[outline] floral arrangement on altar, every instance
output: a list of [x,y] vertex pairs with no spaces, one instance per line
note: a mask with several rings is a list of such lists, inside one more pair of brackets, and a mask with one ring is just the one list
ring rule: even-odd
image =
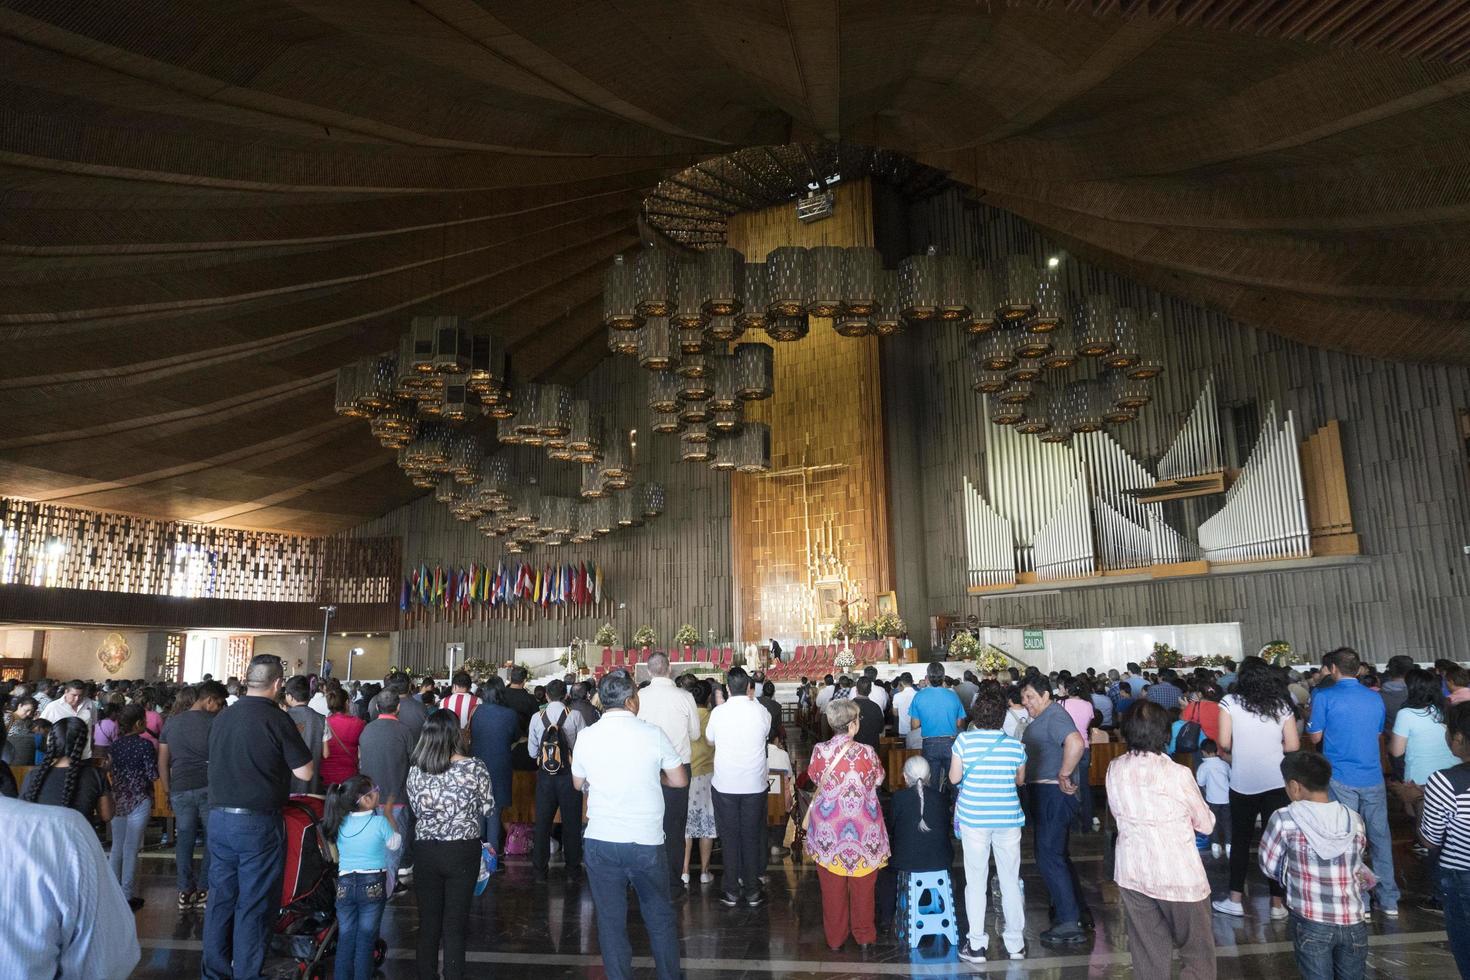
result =
[[635,631],[632,638],[633,643],[639,647],[653,647],[657,642],[657,636],[651,625],[644,624],[639,626]]
[[872,622],[873,629],[880,635],[885,637],[894,636],[899,636],[906,633],[906,627],[902,619],[892,613],[885,613],[877,616]]
[[980,642],[975,636],[966,631],[957,634],[950,640],[948,651],[950,659],[957,660],[978,660],[981,655],[982,649]]
[[857,661],[856,656],[850,647],[843,646],[837,653],[833,662],[834,668],[841,672],[846,672],[851,670],[856,667]]
[[607,648],[616,647],[618,644],[618,636],[611,622],[600,625],[594,636],[594,643],[601,647]]
[[1297,655],[1289,641],[1276,639],[1269,642],[1261,648],[1258,655],[1272,665],[1278,667],[1285,667],[1306,661]]
[[1174,648],[1165,643],[1154,643],[1153,652],[1143,666],[1159,669],[1176,668],[1184,665],[1184,657]]
[[690,624],[686,623],[679,627],[674,636],[674,643],[676,647],[683,648],[687,648],[695,646],[699,641],[699,632]]
[[873,620],[859,620],[854,627],[854,633],[856,639],[869,641],[878,639],[880,635],[878,629]]
[[468,674],[477,681],[481,681],[498,673],[497,665],[482,659],[465,659],[458,668]]
[[997,674],[1008,669],[1009,662],[1005,655],[993,646],[985,649],[981,654],[977,662],[980,668],[984,673]]

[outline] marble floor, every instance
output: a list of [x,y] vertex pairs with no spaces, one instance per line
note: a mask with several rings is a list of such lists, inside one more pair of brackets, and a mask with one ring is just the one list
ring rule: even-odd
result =
[[[829,952],[823,940],[818,882],[812,866],[773,861],[765,908],[726,910],[718,903],[715,884],[698,886],[679,905],[684,968],[689,978],[811,978],[992,975],[1059,979],[1132,976],[1117,891],[1109,879],[1103,834],[1074,836],[1076,861],[1097,925],[1090,947],[1051,950],[1041,946],[1035,935],[1048,924],[1045,891],[1032,861],[1023,865],[1027,912],[1028,959],[1017,962],[1000,959],[978,966],[963,964],[944,944],[911,952],[894,944],[892,930],[882,934],[874,951],[864,956],[850,943],[840,955]],[[596,948],[593,906],[586,888],[567,884],[555,863],[548,883],[535,884],[526,859],[511,858],[507,868],[475,902],[470,921],[469,976],[510,978],[604,977]],[[1367,976],[1433,980],[1457,976],[1445,943],[1443,916],[1420,908],[1420,862],[1407,851],[1407,833],[1396,857],[1408,886],[1398,920],[1375,917]],[[151,849],[143,857],[145,907],[137,914],[143,956],[134,978],[176,978],[199,975],[202,915],[175,911],[172,850]],[[1268,920],[1265,886],[1253,878],[1250,914],[1244,919],[1214,916],[1221,978],[1297,977],[1285,923]],[[391,900],[381,933],[391,947],[381,975],[390,978],[416,977],[413,955],[416,915],[411,887]],[[646,937],[635,914],[630,925],[638,976],[654,976]],[[1225,865],[1206,858],[1211,882],[1223,891]],[[1003,956],[991,904],[990,920],[991,956]]]

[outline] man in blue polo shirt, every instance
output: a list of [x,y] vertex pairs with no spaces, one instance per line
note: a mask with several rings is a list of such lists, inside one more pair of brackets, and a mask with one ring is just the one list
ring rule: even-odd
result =
[[942,663],[932,661],[927,668],[928,686],[917,692],[908,708],[912,728],[920,731],[923,738],[922,755],[930,763],[931,784],[942,793],[950,794],[950,785],[947,777],[951,762],[953,742],[965,717],[965,710],[958,695],[945,686],[945,670]]
[[1311,701],[1311,712],[1306,731],[1313,743],[1319,743],[1332,768],[1330,797],[1360,814],[1367,832],[1372,867],[1379,880],[1374,890],[1374,903],[1385,916],[1398,917],[1399,890],[1395,880],[1386,793],[1378,740],[1385,721],[1386,710],[1382,697],[1356,680],[1361,660],[1354,650],[1340,647],[1323,657],[1323,668],[1333,682],[1315,687]]

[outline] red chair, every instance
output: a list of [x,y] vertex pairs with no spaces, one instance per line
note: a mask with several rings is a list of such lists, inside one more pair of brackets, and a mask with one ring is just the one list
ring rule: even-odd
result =
[[604,647],[602,650],[601,666],[606,667],[611,666],[613,653],[611,648]]
[[619,649],[613,653],[612,657],[611,666],[615,668],[624,666],[624,658],[625,654],[623,650]]

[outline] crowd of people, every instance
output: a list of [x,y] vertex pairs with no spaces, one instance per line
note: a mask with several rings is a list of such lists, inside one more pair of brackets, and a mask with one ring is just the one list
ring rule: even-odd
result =
[[[484,679],[455,673],[446,685],[394,672],[380,684],[286,675],[278,657],[254,657],[244,677],[180,686],[134,681],[0,684],[6,731],[0,798],[13,866],[55,880],[97,884],[85,897],[32,894],[7,902],[5,929],[31,928],[30,941],[0,944],[0,974],[125,977],[140,955],[130,915],[143,905],[136,868],[158,788],[171,805],[179,912],[204,915],[204,977],[258,977],[268,952],[285,851],[281,812],[292,793],[324,796],[323,826],[337,865],[337,978],[371,977],[381,922],[393,894],[412,888],[418,919],[416,959],[420,978],[465,976],[467,918],[500,855],[528,852],[534,882],[584,883],[595,905],[599,951],[610,978],[632,977],[627,891],[634,890],[659,978],[680,976],[676,902],[706,884],[726,908],[765,906],[770,862],[806,859],[816,866],[827,946],[872,948],[893,924],[907,875],[954,869],[956,839],[963,854],[955,885],[965,916],[959,958],[982,964],[991,953],[987,909],[998,900],[998,950],[1013,960],[1028,956],[1021,860],[1028,835],[1051,915],[1039,941],[1060,948],[1088,943],[1094,917],[1070,850],[1074,834],[1105,834],[1137,977],[1167,977],[1176,949],[1190,977],[1214,977],[1213,916],[1287,920],[1304,977],[1361,977],[1371,916],[1397,917],[1406,875],[1393,864],[1390,808],[1412,821],[1430,889],[1420,904],[1443,913],[1461,975],[1470,976],[1470,689],[1463,666],[1441,660],[1432,671],[1395,656],[1383,674],[1342,648],[1311,670],[1279,669],[1254,656],[1226,670],[1020,671],[949,676],[941,662],[885,682],[875,669],[800,683],[791,717],[768,680],[737,667],[717,678],[674,674],[664,654],[650,655],[641,685],[624,669],[593,680],[558,676],[533,685],[521,666]],[[506,827],[518,770],[534,773],[534,819]],[[904,745],[903,786],[889,793],[885,752]],[[1094,747],[1121,740],[1100,781],[1089,778]],[[1212,895],[1206,862],[1218,862],[1225,889]],[[1253,866],[1267,894],[1248,902]],[[9,766],[29,768],[17,786]]]

